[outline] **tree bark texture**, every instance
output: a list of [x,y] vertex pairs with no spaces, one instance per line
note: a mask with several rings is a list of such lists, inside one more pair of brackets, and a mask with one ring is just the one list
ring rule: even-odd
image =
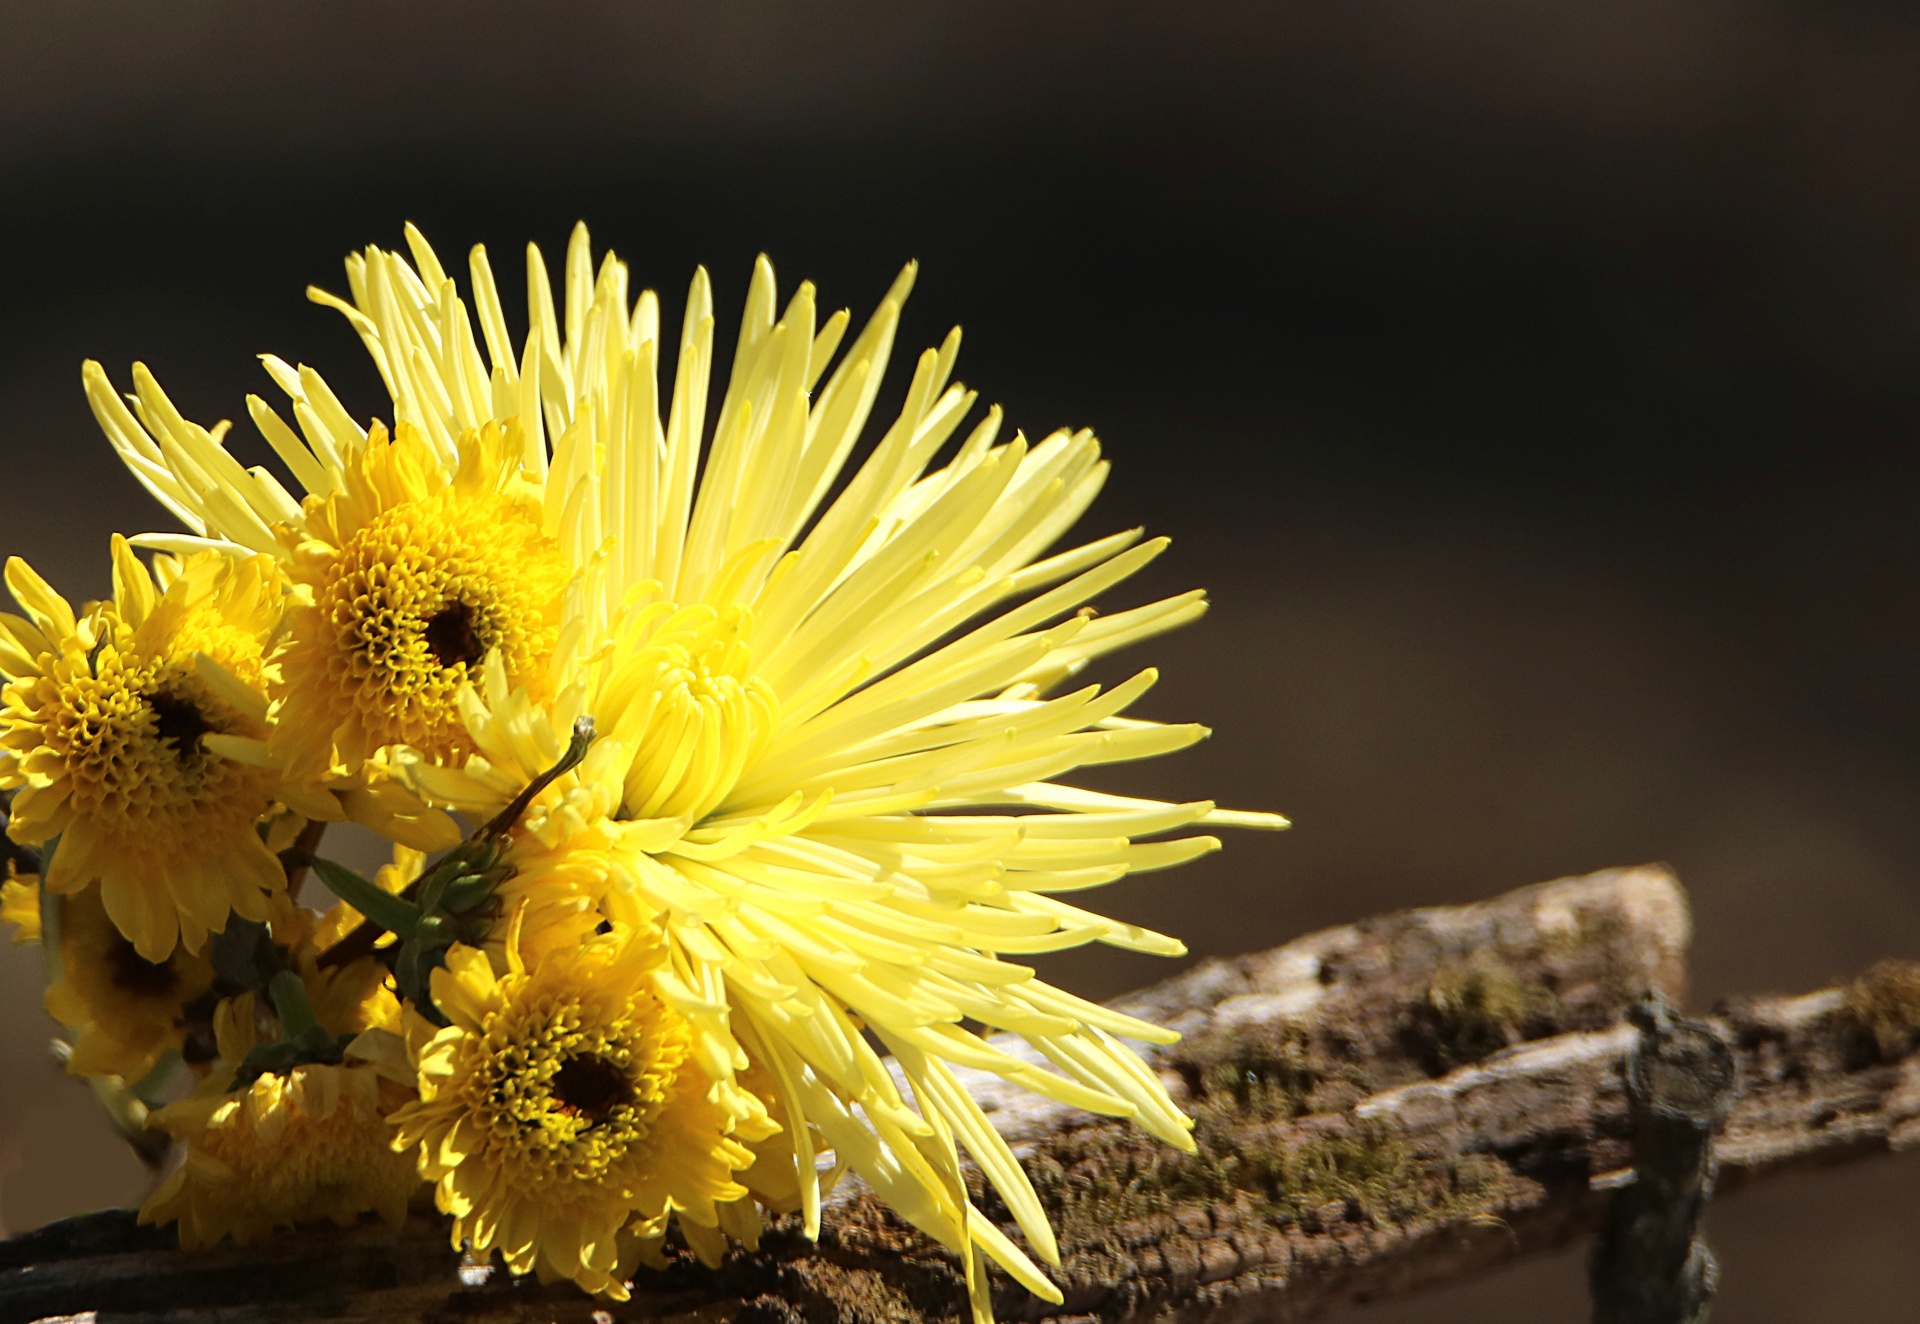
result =
[[[1679,1004],[1690,923],[1683,893],[1666,870],[1640,867],[1534,886],[1476,905],[1418,910],[1321,932],[1268,952],[1208,963],[1121,1002],[1127,1011],[1183,1030],[1183,1042],[1150,1054],[1196,1122],[1199,1154],[1185,1157],[1117,1122],[1082,1115],[982,1078],[969,1082],[1023,1158],[1061,1233],[1063,1307],[1048,1306],[1003,1280],[994,1305],[1001,1320],[1211,1324],[1309,1319],[1342,1306],[1463,1279],[1600,1229],[1618,1192],[1634,1185],[1631,1110],[1622,1067],[1640,1032],[1623,1017],[1649,990]],[[630,1302],[614,1305],[460,1261],[438,1219],[419,1214],[397,1237],[378,1227],[303,1230],[252,1248],[183,1253],[124,1213],[86,1216],[0,1244],[0,1323],[95,1315],[100,1324],[216,1324],[251,1319],[516,1324],[658,1320],[686,1324],[871,1324],[965,1319],[959,1264],[894,1219],[851,1181],[836,1192],[817,1246],[777,1220],[756,1252],[738,1251],[716,1272],[678,1256],[665,1272],[642,1271]],[[1829,1163],[1905,1148],[1920,1139],[1920,969],[1885,963],[1846,988],[1728,1004],[1711,1020],[1712,1033],[1731,1047],[1744,1088],[1714,1147],[1721,1193],[1796,1164]],[[1005,1215],[976,1188],[983,1210]]]
[[1659,993],[1651,992],[1627,1014],[1640,1033],[1623,1066],[1631,1129],[1633,1182],[1615,1195],[1589,1267],[1595,1324],[1706,1324],[1718,1281],[1717,1261],[1698,1230],[1715,1182],[1714,1134],[1729,1114],[1739,1094],[1738,1059],[1717,1026],[1679,1016]]

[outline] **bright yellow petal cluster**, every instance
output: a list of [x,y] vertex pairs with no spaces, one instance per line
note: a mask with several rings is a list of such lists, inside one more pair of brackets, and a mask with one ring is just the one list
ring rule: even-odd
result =
[[177,947],[165,960],[156,963],[143,958],[107,915],[96,888],[67,898],[60,909],[60,979],[49,987],[44,1000],[47,1012],[68,1029],[72,1050],[67,1069],[75,1074],[116,1076],[137,1082],[154,1067],[163,1051],[183,1049],[188,1007],[209,994],[215,974],[207,959]]
[[[409,227],[410,259],[372,247],[347,262],[350,299],[309,292],[349,318],[392,397],[393,429],[356,422],[314,370],[264,359],[292,419],[252,396],[248,412],[306,497],[227,455],[223,432],[184,420],[143,367],[124,401],[95,364],[85,374],[96,415],[127,465],[188,529],[134,540],[166,552],[277,562],[291,587],[256,765],[295,784],[303,814],[325,818],[323,796],[399,842],[449,844],[419,800],[497,827],[497,922],[449,951],[406,1036],[363,1035],[353,1050],[419,1095],[394,1116],[461,1240],[612,1297],[674,1216],[701,1255],[758,1235],[756,1207],[799,1208],[817,1233],[825,1172],[851,1167],[910,1221],[964,1257],[979,1312],[989,1257],[1041,1296],[1059,1300],[1043,1271],[967,1199],[962,1154],[985,1171],[1039,1261],[1059,1258],[1034,1190],[969,1090],[969,1073],[986,1072],[1190,1147],[1190,1124],[1126,1041],[1167,1041],[1167,1032],[1052,988],[1021,958],[1095,942],[1173,956],[1178,941],[1085,910],[1067,896],[1216,850],[1215,826],[1285,827],[1278,817],[1096,793],[1066,780],[1079,769],[1174,752],[1207,732],[1130,715],[1156,676],[1066,687],[1092,660],[1201,616],[1199,591],[1104,613],[1093,606],[1166,547],[1131,530],[1055,550],[1103,485],[1108,468],[1090,432],[1003,436],[1000,414],[953,381],[959,332],[919,357],[901,405],[857,464],[915,270],[908,266],[857,336],[845,311],[822,317],[809,284],[780,308],[770,265],[757,264],[724,390],[711,400],[716,327],[707,275],[696,273],[672,347],[653,292],[632,293],[626,266],[575,231],[557,301],[545,261],[529,250],[527,334],[512,335],[485,250],[471,253],[470,306],[424,239]],[[588,724],[598,737],[577,767],[544,780]]]
[[498,427],[463,436],[451,473],[417,430],[405,425],[391,441],[376,424],[365,445],[344,468],[339,490],[306,498],[301,528],[283,527],[282,540],[292,551],[290,575],[306,600],[293,609],[278,695],[283,699],[274,744],[297,774],[316,779],[336,768],[354,774],[378,749],[404,744],[434,759],[460,758],[471,748],[456,700],[484,657],[497,655],[515,682],[543,695],[569,573],[558,544],[542,532],[539,489],[524,478]]
[[52,892],[70,896],[97,884],[106,912],[146,961],[163,962],[179,943],[195,952],[235,914],[264,921],[267,895],[284,885],[282,870],[257,828],[273,807],[281,786],[273,771],[225,756],[221,739],[253,740],[266,735],[266,684],[284,595],[279,573],[270,559],[200,554],[182,561],[161,557],[158,583],[117,536],[114,543],[115,597],[80,615],[17,557],[7,562],[6,582],[27,616],[0,615],[0,788],[18,788],[10,807],[9,835],[25,845],[60,840],[44,878]]
[[183,1163],[140,1209],[141,1223],[178,1222],[181,1245],[188,1249],[210,1246],[227,1237],[242,1245],[260,1240],[276,1228],[325,1218],[345,1226],[371,1210],[395,1227],[404,1220],[409,1197],[420,1186],[409,1157],[393,1153],[388,1115],[407,1095],[370,1065],[304,1065],[283,1074],[264,1074],[236,1091],[226,1087],[254,1042],[254,998],[248,994],[223,1004],[216,1025],[221,1057],[197,1096],[156,1111],[148,1122],[187,1145]]
[[41,942],[42,926],[37,875],[17,876],[14,862],[7,861],[7,878],[0,886],[0,922],[13,928],[12,945],[26,945]]
[[720,1205],[748,1194],[732,1175],[754,1158],[735,1135],[762,1140],[774,1130],[755,1096],[705,1072],[693,1053],[694,1030],[652,987],[669,958],[666,944],[652,931],[620,929],[548,955],[530,968],[522,963],[517,938],[507,944],[508,973],[497,978],[484,952],[457,946],[433,980],[434,1002],[453,1023],[428,1039],[431,1027],[418,1025],[413,1035],[421,1098],[397,1112],[398,1146],[419,1149],[421,1175],[437,1182],[437,1205],[455,1218],[453,1237],[481,1254],[498,1248],[511,1269],[572,1279],[588,1290],[624,1300],[622,1234],[633,1224],[656,1230],[672,1212],[688,1224],[714,1229]]

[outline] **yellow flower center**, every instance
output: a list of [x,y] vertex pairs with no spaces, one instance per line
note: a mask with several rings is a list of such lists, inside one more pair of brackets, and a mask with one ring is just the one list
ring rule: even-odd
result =
[[[107,977],[113,986],[130,996],[140,998],[169,999],[182,982],[171,961],[151,962],[140,956],[131,942],[115,930],[105,961]],[[178,955],[183,949],[176,949]]]
[[478,1055],[468,1084],[469,1104],[504,1160],[515,1161],[517,1177],[542,1183],[599,1180],[632,1151],[645,1145],[691,1051],[691,1032],[686,1022],[647,991],[634,991],[614,1009],[602,1008],[565,993],[537,996],[488,1016],[481,1035],[467,1040],[467,1051]]
[[60,910],[62,978],[47,994],[47,1008],[75,1034],[72,1069],[82,1074],[116,1074],[137,1080],[164,1048],[181,1048],[190,1059],[195,1053],[185,1034],[186,1008],[206,994],[215,976],[209,961],[178,946],[162,961],[147,960],[107,917],[98,886],[65,898]]
[[386,510],[352,535],[327,568],[314,594],[321,627],[317,647],[297,648],[287,662],[287,686],[319,685],[336,720],[357,719],[367,749],[404,742],[441,761],[464,753],[469,745],[455,698],[490,650],[499,649],[510,678],[537,694],[545,692],[546,666],[557,638],[560,600],[568,575],[558,544],[540,532],[537,509],[498,493],[465,493],[452,489]]
[[609,684],[603,710],[613,714],[616,733],[635,751],[624,782],[622,816],[635,819],[687,816],[697,822],[722,802],[748,766],[767,749],[776,731],[779,707],[772,688],[751,673],[750,618],[743,608],[719,610],[705,604],[682,608],[660,604],[643,612],[629,628],[631,645],[620,650],[622,664]]
[[[76,812],[94,822],[97,830],[129,848],[169,854],[187,848],[210,833],[247,831],[269,804],[275,783],[271,773],[206,753],[200,738],[210,733],[260,734],[209,690],[198,675],[191,654],[217,641],[184,630],[167,657],[149,660],[107,641],[89,657],[73,649],[41,684],[53,691],[41,714],[38,732],[44,751],[63,766]],[[235,661],[237,649],[225,648],[214,654],[224,661]],[[252,668],[257,674],[259,649],[250,647]]]

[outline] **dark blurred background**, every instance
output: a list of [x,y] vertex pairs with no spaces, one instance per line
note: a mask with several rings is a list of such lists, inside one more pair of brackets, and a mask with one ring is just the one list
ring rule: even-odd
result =
[[[511,293],[528,237],[557,260],[576,217],[662,292],[671,321],[696,261],[715,273],[727,344],[755,252],[864,316],[904,258],[923,260],[902,353],[967,326],[960,373],[1033,435],[1067,423],[1098,428],[1116,469],[1084,533],[1144,523],[1177,539],[1140,592],[1208,585],[1218,605],[1205,624],[1140,651],[1166,673],[1146,712],[1213,724],[1211,743],[1113,782],[1290,813],[1297,829],[1110,889],[1107,905],[1187,936],[1196,954],[1239,952],[1394,906],[1468,900],[1548,877],[1659,858],[1676,866],[1696,903],[1695,1000],[1843,978],[1878,956],[1920,953],[1920,154],[1920,10],[1877,0],[1438,0],[1266,3],[570,4],[65,0],[0,8],[0,552],[26,554],[75,596],[105,591],[107,531],[162,524],[95,431],[78,384],[81,358],[149,362],[190,417],[242,419],[260,350],[319,366],[363,416],[386,406],[346,324],[300,297],[309,281],[343,290],[342,255],[419,222],[452,270],[482,240]],[[1920,1289],[1920,1165],[1890,1161],[1761,1188],[1714,1211],[1729,1321],[1909,1320]],[[79,1087],[46,1068],[35,960],[0,952],[0,1217],[10,1229],[142,1194]],[[1578,1254],[1354,1318],[1378,1323],[1585,1318]],[[1167,964],[1097,952],[1061,960],[1056,972],[1103,997],[1170,972]],[[243,420],[236,446],[265,453]]]

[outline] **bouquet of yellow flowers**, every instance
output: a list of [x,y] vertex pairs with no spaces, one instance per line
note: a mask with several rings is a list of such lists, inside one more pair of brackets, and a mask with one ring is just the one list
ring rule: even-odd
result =
[[[915,268],[907,267],[858,336],[803,284],[778,314],[771,266],[756,265],[725,391],[708,418],[716,327],[707,275],[696,272],[666,382],[659,301],[609,253],[596,266],[584,226],[570,241],[558,304],[539,251],[529,248],[527,334],[514,338],[484,249],[471,252],[469,303],[413,228],[407,257],[371,247],[347,260],[350,297],[308,292],[349,319],[391,395],[392,423],[357,421],[313,368],[262,359],[286,406],[248,396],[247,411],[295,486],[229,453],[226,428],[188,421],[141,364],[124,396],[95,362],[83,374],[95,416],[126,466],[185,528],[112,539],[112,597],[76,609],[17,557],[4,574],[21,614],[0,613],[0,776],[14,851],[4,915],[43,946],[69,1070],[87,1076],[129,1137],[174,1149],[171,1171],[140,1212],[193,1247],[318,1219],[401,1218],[429,1186],[457,1247],[618,1300],[673,1228],[703,1261],[757,1241],[763,1210],[794,1214],[817,1234],[824,1191],[849,1171],[962,1261],[980,1314],[988,1259],[1049,1300],[1057,1247],[1033,1188],[965,1085],[983,1071],[1191,1149],[1190,1124],[1126,1041],[1167,1042],[1168,1032],[1050,986],[1018,958],[1094,942],[1178,956],[1178,941],[1080,908],[1064,896],[1213,851],[1212,826],[1284,827],[1279,817],[1097,793],[1060,780],[1075,769],[1183,749],[1206,731],[1127,717],[1153,670],[1111,688],[1067,683],[1094,658],[1199,617],[1199,591],[1100,615],[1087,604],[1164,550],[1132,530],[1053,552],[1108,472],[1091,433],[1004,438],[997,408],[968,426],[976,395],[951,382],[960,333],[919,357],[901,410],[855,468],[849,462],[873,410]],[[390,841],[392,862],[367,879],[319,853],[326,826],[348,821]],[[1010,1209],[1025,1250],[969,1202],[962,1150]]]

